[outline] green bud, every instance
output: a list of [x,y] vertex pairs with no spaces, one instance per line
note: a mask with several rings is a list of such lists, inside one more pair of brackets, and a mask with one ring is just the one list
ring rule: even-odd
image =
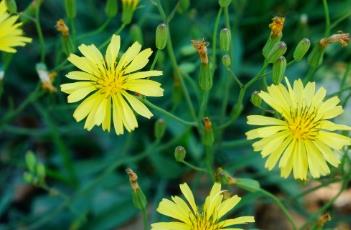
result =
[[230,67],[231,63],[231,59],[229,55],[227,54],[225,55],[223,55],[222,60],[223,65],[227,67]]
[[130,30],[130,34],[133,40],[139,42],[141,44],[143,44],[143,34],[139,25],[135,24],[131,26]]
[[105,12],[108,17],[111,18],[115,17],[117,14],[118,6],[117,1],[119,0],[107,0],[106,3],[105,8]]
[[310,40],[306,38],[305,38],[301,40],[296,47],[293,54],[293,57],[295,61],[300,61],[305,55],[308,51],[310,47]]
[[190,5],[190,0],[180,0],[178,6],[178,11],[179,13],[183,13],[187,11]]
[[276,62],[278,58],[284,55],[287,49],[285,42],[278,42],[280,43],[276,43],[271,50],[268,55],[267,58],[268,63],[272,63]]
[[165,121],[162,119],[158,119],[155,124],[154,129],[155,137],[157,140],[161,140],[165,133],[166,127]]
[[178,146],[175,148],[174,155],[175,159],[177,162],[181,162],[184,161],[184,160],[186,156],[186,149],[182,146]]
[[220,32],[220,49],[225,52],[229,52],[230,51],[231,41],[231,33],[229,29],[227,28],[223,28]]
[[308,57],[308,63],[310,66],[315,68],[319,66],[323,61],[324,54],[325,48],[318,43],[318,44],[315,45]]
[[250,100],[253,105],[257,107],[261,107],[260,106],[262,102],[262,98],[259,96],[259,92],[258,91],[254,91],[251,96]]
[[33,173],[34,171],[35,173],[35,169],[36,167],[37,161],[36,157],[32,151],[28,151],[25,156],[25,159],[28,170]]
[[205,146],[212,146],[214,142],[214,135],[213,131],[212,124],[211,120],[207,117],[206,116],[203,120],[204,130],[203,134],[202,141]]
[[76,17],[76,0],[64,0],[65,11],[68,18],[72,19]]
[[142,190],[139,188],[132,192],[132,200],[135,207],[141,210],[147,209],[146,208],[147,204],[147,200]]
[[213,82],[212,75],[209,66],[209,64],[201,63],[200,66],[199,84],[199,85],[202,91],[208,91],[212,88]]
[[34,179],[32,175],[33,174],[27,173],[29,172],[24,172],[23,177],[24,181],[29,184],[32,184]]
[[225,8],[226,7],[227,7],[231,4],[232,0],[220,0],[218,1],[220,6]]
[[46,174],[46,170],[44,164],[40,163],[38,165],[37,163],[36,172],[38,177],[41,182],[43,182],[45,178]]
[[267,59],[269,52],[271,51],[275,44],[279,43],[281,40],[282,35],[278,36],[274,36],[270,35],[264,47],[263,48],[262,52],[264,57]]
[[274,84],[279,84],[282,80],[283,79],[287,64],[286,59],[284,56],[280,56],[277,61],[273,63],[272,74],[272,79]]
[[122,0],[122,23],[126,25],[131,23],[134,13],[139,3],[139,0]]
[[5,0],[7,7],[9,12],[13,14],[13,13],[17,13],[17,5],[15,1],[16,0]]
[[162,50],[166,47],[168,38],[168,26],[166,24],[162,23],[163,24],[158,25],[156,31],[156,48],[160,50]]

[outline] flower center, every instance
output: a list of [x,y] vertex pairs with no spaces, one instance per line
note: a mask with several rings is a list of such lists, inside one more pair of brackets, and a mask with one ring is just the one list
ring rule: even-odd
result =
[[114,95],[119,92],[123,89],[124,80],[125,80],[122,74],[115,73],[106,71],[106,73],[98,80],[97,81],[97,87],[101,90],[99,91],[107,97]]
[[192,230],[219,230],[220,228],[220,227],[216,222],[216,220],[212,217],[209,219],[206,218],[206,214],[203,212],[199,213],[198,213],[190,218],[191,220],[191,224]]
[[320,119],[317,116],[317,112],[316,108],[309,107],[305,106],[298,106],[298,107],[291,110],[290,111],[290,116],[287,120],[289,128],[292,134],[295,139],[305,140],[307,139],[314,140],[318,134],[319,128]]

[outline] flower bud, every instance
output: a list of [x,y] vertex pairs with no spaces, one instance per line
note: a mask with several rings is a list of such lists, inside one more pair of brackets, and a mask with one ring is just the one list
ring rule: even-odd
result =
[[138,183],[138,177],[137,175],[132,169],[128,168],[127,167],[126,172],[128,175],[130,183],[132,190],[132,197],[133,203],[135,207],[141,210],[145,210],[145,209],[147,205],[147,200],[145,196]]
[[72,19],[76,17],[76,0],[64,0],[65,11],[68,18]]
[[121,0],[122,2],[122,23],[125,24],[130,24],[131,21],[133,17],[135,9],[136,9],[139,3],[139,0]]
[[223,55],[222,60],[223,65],[227,67],[230,67],[231,63],[231,59],[229,55],[227,54],[225,55]]
[[164,120],[162,119],[158,119],[155,124],[154,129],[155,137],[157,140],[161,140],[164,135],[166,129],[166,125]]
[[274,63],[279,57],[284,55],[287,49],[285,42],[280,42],[276,44],[275,44],[269,53],[267,57],[268,64],[269,63]]
[[273,63],[272,74],[272,79],[274,84],[279,84],[282,80],[283,79],[287,64],[286,59],[284,56],[280,56],[277,61]]
[[8,11],[12,14],[17,13],[17,5],[15,1],[16,0],[5,0]]
[[210,69],[209,64],[205,64],[201,63],[200,66],[199,83],[199,87],[200,85],[201,90],[205,91],[209,91],[212,87],[213,83],[212,75]]
[[200,62],[204,64],[208,64],[208,54],[207,50],[208,42],[207,43],[204,39],[202,40],[192,40],[192,44],[195,49],[196,49],[198,53],[200,58]]
[[169,34],[168,30],[168,26],[166,24],[162,23],[163,24],[158,25],[156,29],[156,48],[160,50],[162,50],[166,47],[168,39],[168,34]]
[[44,181],[46,174],[46,170],[44,164],[40,163],[38,163],[36,168],[36,172],[39,179],[39,181],[44,182]]
[[235,183],[235,179],[226,171],[222,168],[218,168],[215,175],[216,181],[221,182],[219,183],[230,185],[234,185]]
[[33,183],[34,179],[31,173],[25,172],[24,171],[23,178],[23,179],[26,183],[31,184]]
[[325,48],[321,45],[319,43],[317,44],[316,44],[309,55],[307,60],[309,65],[314,68],[318,67],[323,61],[323,59]]
[[227,7],[231,4],[232,0],[220,0],[218,1],[220,6],[221,7],[226,8]]
[[68,37],[69,35],[69,29],[67,25],[66,25],[64,20],[63,19],[59,19],[56,23],[55,27],[58,32],[60,32],[63,37]]
[[130,30],[130,34],[133,40],[139,42],[141,44],[143,44],[143,34],[139,25],[135,24],[131,26]]
[[277,37],[270,36],[267,41],[265,45],[262,50],[262,53],[265,58],[266,60],[267,58],[269,53],[276,44],[280,42],[282,36],[275,36]]
[[282,36],[282,32],[284,27],[285,19],[284,17],[280,17],[276,16],[277,17],[272,18],[272,23],[268,25],[271,30],[271,36],[274,37],[280,37]]
[[258,91],[254,91],[251,96],[250,100],[253,105],[257,107],[261,107],[260,106],[262,102],[262,98],[259,96],[259,92]]
[[105,8],[105,12],[108,17],[111,18],[115,17],[117,14],[118,6],[117,1],[119,0],[107,0],[106,3]]
[[25,156],[26,165],[28,170],[31,172],[35,172],[36,164],[37,164],[37,160],[33,152],[29,151],[28,151]]
[[229,52],[230,51],[231,39],[231,33],[229,29],[227,28],[223,28],[220,32],[220,46],[221,50],[225,52]]
[[295,61],[300,61],[305,55],[308,51],[310,47],[310,40],[306,38],[305,38],[301,40],[296,47],[293,54],[293,57]]
[[173,79],[172,96],[172,105],[176,106],[177,105],[182,102],[183,98],[183,93],[180,82],[179,77],[176,75],[174,75]]
[[177,146],[175,149],[174,154],[175,160],[178,162],[183,162],[186,156],[186,149],[182,146]]
[[214,136],[213,132],[212,123],[208,116],[203,119],[204,131],[202,141],[205,146],[212,146],[214,142]]
[[178,7],[178,11],[179,13],[183,13],[187,11],[190,5],[190,0],[180,0],[179,3]]

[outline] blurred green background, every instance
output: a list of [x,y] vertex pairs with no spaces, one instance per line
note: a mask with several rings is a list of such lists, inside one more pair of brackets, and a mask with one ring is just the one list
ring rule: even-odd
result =
[[[202,194],[210,188],[210,179],[176,162],[173,156],[174,148],[182,144],[187,150],[187,161],[201,166],[204,152],[198,132],[155,112],[155,116],[149,120],[138,117],[139,127],[133,132],[117,137],[114,132],[105,133],[98,127],[89,132],[83,129],[83,122],[76,123],[71,115],[76,105],[68,105],[62,92],[45,93],[40,97],[19,107],[40,84],[34,65],[39,62],[39,44],[34,23],[30,22],[24,26],[25,33],[33,38],[33,42],[24,48],[19,48],[15,56],[3,55],[3,62],[11,60],[3,81],[4,89],[0,105],[0,229],[123,229],[142,229],[142,225],[133,225],[141,216],[132,203],[130,185],[124,168],[130,167],[139,174],[139,182],[149,201],[150,219],[153,223],[161,218],[155,211],[161,198],[179,193],[178,184],[187,181]],[[263,61],[261,50],[270,32],[268,26],[274,16],[286,16],[283,40],[288,44],[287,60],[291,60],[293,49],[303,37],[310,38],[313,44],[323,37],[325,26],[323,4],[321,0],[300,1],[296,0],[234,0],[230,8],[230,16],[232,31],[232,69],[244,83],[258,72]],[[264,167],[264,161],[259,154],[253,152],[249,142],[245,141],[244,133],[247,129],[244,117],[256,110],[249,100],[250,92],[245,99],[244,113],[237,122],[226,129],[221,140],[217,140],[215,150],[215,164],[224,168],[236,177],[248,177],[259,181],[262,187],[283,199],[298,221],[303,221],[311,215],[304,199],[298,196],[308,184],[280,178],[278,170],[268,172]],[[190,7],[181,13],[178,9],[170,23],[171,38],[181,70],[197,82],[199,62],[196,52],[191,45],[191,40],[205,38],[211,45],[214,23],[219,7],[216,0],[190,1]],[[135,40],[141,41],[144,47],[150,47],[155,50],[155,27],[163,21],[150,0],[142,0],[134,16],[133,22],[121,32],[123,51]],[[54,70],[66,57],[62,50],[60,35],[55,28],[56,20],[66,17],[62,0],[45,0],[41,9],[41,23],[45,38],[47,55],[45,61],[49,70]],[[165,90],[165,96],[159,99],[150,99],[153,103],[185,119],[192,119],[165,49],[157,64],[157,69],[164,70],[164,77],[158,78]],[[277,216],[269,216],[267,212],[275,213],[271,200],[254,193],[245,193],[240,190],[233,190],[245,197],[233,214],[256,215],[256,224],[251,228],[274,229],[283,229],[288,226],[276,209]],[[340,80],[351,63],[351,47],[342,48],[334,46],[328,48],[323,65],[316,74],[315,79],[332,93],[338,90]],[[107,19],[104,12],[105,1],[89,0],[77,0],[78,13],[75,22],[78,37],[100,27]],[[30,149],[47,167],[47,185],[59,191],[66,196],[56,195],[27,184],[22,180],[25,167],[24,155]],[[212,120],[215,127],[220,122],[221,104],[223,97],[223,87],[227,86],[226,73],[220,63],[221,53],[218,51],[218,66],[215,75],[207,114]],[[82,43],[100,44],[110,37],[120,26],[121,6],[119,1],[118,14],[104,30],[95,35],[75,40],[76,46]],[[350,13],[351,0],[328,1],[332,23]],[[351,224],[350,209],[341,210],[334,206],[330,211],[332,219],[326,226],[334,229],[339,223]],[[163,118],[168,126],[165,135],[158,146],[154,144],[154,124],[158,118]],[[308,68],[305,60],[288,68],[287,76],[291,79],[303,76]],[[351,32],[351,16],[332,28],[332,32]],[[74,67],[66,64],[59,72],[54,84],[57,88],[61,82],[68,82],[64,75]],[[238,86],[231,84],[228,107],[224,109],[229,113],[238,95]],[[173,10],[178,1],[172,0],[161,0],[167,14]],[[194,89],[191,80],[185,80],[196,107],[199,95]],[[349,126],[351,106],[349,102],[345,106],[346,114],[341,118]],[[32,1],[22,0],[17,2],[19,11],[25,9]],[[327,183],[338,173],[335,169],[330,178],[320,179]],[[219,28],[225,27],[223,16]],[[347,91],[342,97],[349,97]],[[10,114],[10,119],[2,119]]]

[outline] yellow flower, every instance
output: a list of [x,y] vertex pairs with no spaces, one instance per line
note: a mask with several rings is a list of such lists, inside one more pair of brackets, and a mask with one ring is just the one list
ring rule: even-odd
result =
[[201,209],[196,206],[193,194],[188,185],[185,183],[180,185],[181,192],[184,194],[185,200],[177,196],[172,196],[172,200],[164,199],[159,204],[157,211],[162,214],[170,217],[176,219],[176,221],[155,223],[151,225],[151,230],[216,230],[235,229],[230,227],[234,225],[254,222],[254,216],[244,216],[232,219],[221,220],[224,215],[226,214],[238,204],[241,198],[236,195],[224,200],[223,199],[223,192],[219,183],[214,184],[209,195],[206,199],[204,205]]
[[72,53],[67,59],[82,71],[70,71],[66,76],[70,79],[78,81],[74,83],[69,83],[61,85],[61,90],[68,94],[68,103],[73,103],[84,99],[74,112],[73,116],[77,122],[86,118],[84,129],[90,130],[95,126],[102,126],[103,130],[110,131],[111,123],[111,115],[117,135],[124,133],[124,128],[129,132],[135,129],[138,125],[135,115],[133,110],[142,116],[148,118],[152,117],[152,114],[146,106],[132,93],[148,96],[160,97],[164,95],[160,83],[145,78],[162,75],[162,71],[138,71],[146,66],[152,53],[150,48],[141,51],[141,45],[137,42],[130,46],[117,62],[117,59],[120,48],[120,36],[113,35],[104,58],[95,45],[80,45],[79,49],[83,55],[83,58]]
[[254,115],[248,116],[248,124],[252,125],[265,126],[260,128],[254,129],[246,133],[248,140],[259,138],[253,145],[254,151],[260,151],[263,157],[268,157],[265,167],[271,170],[277,163],[280,158],[279,167],[281,170],[281,176],[287,178],[293,170],[294,178],[303,180],[307,179],[308,169],[312,177],[317,178],[329,174],[330,172],[327,162],[336,168],[340,163],[337,152],[346,146],[351,144],[351,138],[335,133],[336,130],[351,130],[349,126],[334,123],[328,120],[335,117],[343,113],[342,106],[338,105],[340,101],[337,96],[324,100],[327,91],[322,87],[316,92],[316,87],[315,83],[310,82],[304,87],[301,80],[296,80],[292,88],[288,80],[286,78],[287,88],[281,84],[277,85],[272,85],[267,88],[268,92],[262,91],[258,94],[269,106],[277,112],[278,118],[269,117],[260,115]]
[[10,16],[8,12],[7,11],[7,6],[5,0],[0,1],[0,51],[8,52],[11,53],[15,53],[17,49],[14,49],[14,47],[19,46],[25,46],[25,44],[31,42],[32,39],[27,37],[22,36],[23,32],[21,28],[22,23],[16,23],[16,22],[19,17],[20,16]]
[[285,19],[284,17],[280,17],[276,16],[277,17],[272,18],[272,23],[268,25],[271,30],[272,35],[276,37],[282,35],[282,32],[284,27]]

